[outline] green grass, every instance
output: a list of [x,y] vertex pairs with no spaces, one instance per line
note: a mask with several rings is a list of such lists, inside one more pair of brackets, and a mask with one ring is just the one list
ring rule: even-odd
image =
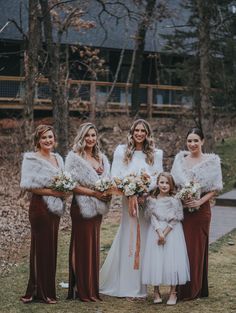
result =
[[223,143],[218,143],[216,147],[216,153],[221,157],[222,165],[223,180],[224,182],[224,188],[223,192],[225,192],[231,190],[231,189],[236,187],[236,138],[234,137],[226,139]]
[[[103,296],[103,302],[95,303],[82,303],[76,300],[72,301],[66,300],[67,290],[59,287],[59,282],[63,281],[66,282],[68,278],[68,256],[70,233],[67,231],[60,232],[58,255],[57,286],[57,294],[59,298],[57,305],[48,305],[41,303],[33,303],[25,305],[19,301],[20,296],[24,293],[28,277],[28,258],[23,260],[8,276],[1,279],[0,308],[0,313],[36,312],[40,313],[45,312],[94,313],[124,313],[128,312],[137,313],[143,313],[144,311],[148,313],[157,312],[167,313],[171,312],[180,313],[201,313],[205,312],[224,313],[236,313],[236,245],[229,245],[228,242],[236,242],[236,230],[210,246],[209,272],[209,278],[210,298],[180,303],[173,307],[168,307],[164,304],[158,305],[152,305],[152,288],[149,288],[149,295],[147,300],[143,302],[129,302],[125,299]],[[102,230],[101,259],[105,259],[104,258],[117,230],[117,223],[111,223],[107,220],[103,225]],[[165,294],[167,290],[163,288]]]

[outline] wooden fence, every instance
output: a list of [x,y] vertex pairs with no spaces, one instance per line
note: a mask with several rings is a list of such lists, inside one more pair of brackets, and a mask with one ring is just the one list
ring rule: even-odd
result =
[[[68,95],[69,107],[71,111],[86,112],[93,114],[104,111],[114,113],[126,113],[130,110],[131,102],[131,84],[121,83],[117,83],[113,86],[112,82],[74,80],[68,80],[67,84],[68,90]],[[186,114],[191,113],[192,99],[188,96],[185,88],[181,86],[158,85],[142,84],[140,86],[141,104],[140,111],[150,117],[154,114]],[[0,76],[0,109],[22,109],[25,89],[25,81],[24,77]],[[35,99],[34,110],[52,110],[48,80],[44,78],[37,79],[35,94]]]

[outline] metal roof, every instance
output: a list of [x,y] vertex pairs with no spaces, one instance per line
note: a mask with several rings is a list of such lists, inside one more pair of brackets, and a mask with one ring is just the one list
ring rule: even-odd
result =
[[[101,16],[102,21],[107,31],[107,38],[104,30],[101,26],[98,17],[98,12],[100,12],[101,8],[100,4],[95,0],[87,0],[87,12],[83,19],[87,19],[94,21],[97,26],[93,29],[80,31],[70,30],[67,35],[63,37],[63,43],[78,44],[78,43],[92,46],[117,49],[125,48],[126,49],[133,49],[134,45],[134,37],[137,26],[137,20],[130,20],[127,16],[122,18],[117,21],[115,18],[104,13]],[[0,0],[0,40],[22,40],[22,35],[13,23],[7,23],[9,19],[14,20],[19,24],[22,22],[22,27],[27,34],[28,26],[28,0]],[[163,21],[164,22],[153,22],[148,32],[146,38],[145,51],[159,51],[163,48],[164,42],[159,33],[170,33],[173,29],[173,25],[184,24],[188,15],[180,6],[181,0],[167,0],[168,6],[173,14],[171,18]],[[110,9],[117,14],[121,14],[121,7],[113,5]],[[131,6],[132,0],[123,0],[125,4]],[[132,9],[137,10],[133,4],[132,5]]]

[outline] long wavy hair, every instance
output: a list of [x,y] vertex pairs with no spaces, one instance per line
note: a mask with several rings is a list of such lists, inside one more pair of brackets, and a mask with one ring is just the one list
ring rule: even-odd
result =
[[156,182],[157,186],[151,193],[152,196],[157,197],[160,192],[158,187],[159,181],[161,177],[165,177],[167,179],[170,186],[169,196],[170,194],[170,196],[174,196],[176,193],[176,187],[174,179],[172,175],[170,174],[172,173],[166,172],[161,172],[158,176]]
[[81,157],[85,158],[86,157],[86,153],[85,150],[86,144],[85,137],[90,129],[94,129],[96,133],[97,137],[97,141],[92,151],[92,156],[98,161],[100,161],[101,157],[101,152],[98,140],[98,131],[95,125],[89,122],[88,122],[80,125],[77,135],[74,140],[73,149],[74,152],[78,153]]
[[125,152],[124,161],[125,164],[128,164],[131,160],[135,150],[135,142],[133,138],[134,131],[138,124],[142,124],[146,132],[146,138],[143,144],[143,148],[142,150],[146,155],[146,159],[147,164],[152,165],[154,162],[154,154],[155,146],[152,131],[149,123],[143,119],[139,119],[134,121],[127,136],[127,147]]

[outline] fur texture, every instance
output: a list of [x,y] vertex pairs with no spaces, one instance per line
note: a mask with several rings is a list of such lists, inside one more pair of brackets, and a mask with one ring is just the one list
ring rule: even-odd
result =
[[171,172],[174,178],[175,182],[178,187],[182,187],[187,182],[191,180],[195,180],[200,184],[202,193],[213,191],[219,191],[223,188],[222,179],[222,174],[221,169],[220,158],[215,154],[204,154],[204,157],[202,161],[194,166],[190,169],[186,166],[185,157],[190,153],[187,151],[180,151],[176,156],[172,168]]
[[[92,166],[84,159],[76,153],[71,150],[66,158],[65,165],[66,170],[71,174],[73,180],[77,181],[79,185],[90,188],[90,189],[94,189],[95,183],[101,178],[110,176],[110,166],[109,162],[107,158],[103,153],[102,158],[104,169],[103,174],[99,176]],[[82,195],[77,195],[75,196],[77,204],[80,208],[82,216],[86,218],[90,218],[100,214],[102,215],[108,212],[109,207],[105,202],[101,201],[94,197]]]
[[181,221],[183,218],[183,208],[181,202],[177,199],[173,197],[169,196],[158,199],[149,197],[148,201],[147,199],[147,204],[146,215],[150,217],[153,215],[155,216],[157,220],[162,221],[170,222],[171,221]]
[[[60,155],[56,153],[55,156],[58,162],[59,168],[54,167],[50,162],[39,157],[33,152],[28,152],[24,154],[22,166],[20,187],[27,190],[41,188],[46,188],[50,186],[52,178],[60,173],[64,168],[63,160]],[[64,213],[64,203],[60,198],[51,196],[42,196],[50,212],[51,212],[60,216]]]

